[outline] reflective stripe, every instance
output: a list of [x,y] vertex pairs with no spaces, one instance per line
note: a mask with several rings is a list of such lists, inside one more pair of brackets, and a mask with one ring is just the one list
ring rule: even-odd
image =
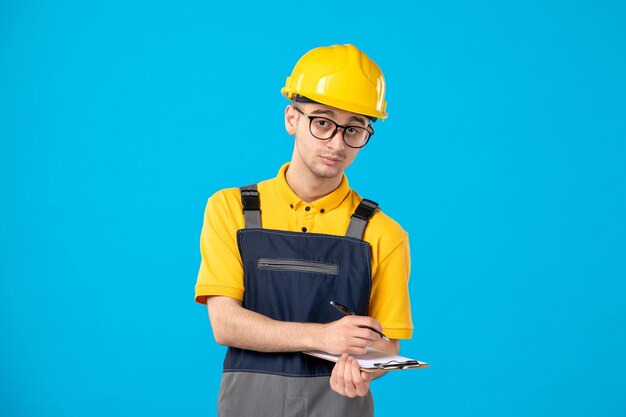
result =
[[351,217],[350,223],[346,233],[346,237],[361,239],[364,233],[365,229],[367,225],[367,221],[357,217]]
[[281,259],[261,258],[258,262],[258,269],[266,269],[278,271],[301,272],[325,274],[332,275],[338,275],[338,265],[320,262],[299,260],[295,259]]

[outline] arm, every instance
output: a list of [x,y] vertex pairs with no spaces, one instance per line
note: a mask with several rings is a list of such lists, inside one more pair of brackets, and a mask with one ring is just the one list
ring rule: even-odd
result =
[[241,302],[233,298],[220,296],[212,296],[207,299],[207,305],[209,316],[215,339],[218,344],[263,352],[293,352],[309,350],[320,350],[335,354],[345,353],[358,355],[365,353],[367,347],[380,340],[379,335],[366,327],[371,327],[382,332],[382,325],[372,318],[364,316],[346,316],[339,320],[325,324],[286,322],[274,320],[255,312],[243,308]]
[[[373,346],[378,349],[393,354],[399,354],[399,338],[411,338],[412,326],[410,312],[410,304],[408,294],[408,282],[410,270],[410,255],[408,235],[394,223],[379,227],[387,232],[381,235],[381,239],[386,239],[375,247],[387,248],[380,253],[375,253],[378,266],[374,272],[372,294],[370,301],[370,314],[385,323],[385,331],[387,335],[393,338],[391,343],[380,341]],[[361,370],[356,360],[344,354],[334,367],[330,380],[330,386],[336,393],[352,398],[358,396],[365,396],[369,391],[370,382],[374,379],[384,375],[386,371],[365,372]],[[386,220],[378,215],[378,221]],[[388,233],[394,229],[397,233]]]
[[380,335],[362,326],[369,326],[382,331],[382,326],[372,318],[363,316],[347,316],[337,321],[325,324],[285,322],[273,320],[260,314],[243,308],[240,301],[229,297],[215,296],[207,298],[208,313],[215,338],[218,344],[266,352],[320,350],[335,354],[344,354],[335,365],[330,380],[331,388],[338,393],[349,397],[364,396],[368,393],[370,381],[381,376],[387,371],[362,372],[357,361],[347,354],[364,354],[368,346],[374,345],[377,349],[396,354],[399,350],[399,340],[388,342],[381,340]]

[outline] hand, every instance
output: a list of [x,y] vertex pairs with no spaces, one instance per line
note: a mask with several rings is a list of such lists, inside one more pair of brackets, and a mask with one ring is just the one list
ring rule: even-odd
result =
[[365,316],[353,316],[346,316],[339,320],[324,325],[322,330],[320,342],[321,342],[320,350],[333,354],[341,354],[345,353],[357,355],[361,355],[366,353],[368,347],[381,340],[380,335],[370,329],[382,331],[382,325],[373,318]]
[[358,396],[362,397],[366,396],[369,391],[369,385],[375,374],[361,371],[357,360],[344,353],[334,367],[330,379],[330,383],[331,389],[341,395],[351,398]]

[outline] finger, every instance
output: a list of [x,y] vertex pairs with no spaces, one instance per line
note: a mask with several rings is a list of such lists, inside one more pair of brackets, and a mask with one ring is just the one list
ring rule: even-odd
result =
[[337,364],[335,364],[332,371],[329,383],[330,383],[330,386],[335,392],[338,385],[338,375],[337,377],[338,369]]
[[366,337],[352,337],[348,342],[350,346],[346,350],[346,352],[353,355],[363,355],[367,352],[367,348],[373,345],[379,341],[380,337],[376,333],[366,330],[365,333],[361,333],[361,335]]
[[368,328],[368,332],[364,340],[367,344],[367,346],[371,346],[377,342],[381,340],[381,335],[377,333]]
[[355,386],[355,391],[358,396],[362,397],[366,395],[369,390],[369,382],[363,378],[361,370],[358,361],[354,360],[350,367],[352,374],[352,380]]
[[355,384],[353,380],[353,371],[352,369],[354,365],[355,359],[351,357],[347,360],[346,366],[344,368],[344,395],[350,398],[354,398],[357,394],[357,390]]
[[352,355],[363,355],[367,353],[367,347],[370,345],[368,344],[363,347],[355,346],[349,347],[346,352]]
[[364,381],[369,384],[376,376],[377,375],[375,372],[361,371],[361,376]]
[[[354,329],[347,342],[351,346],[349,347],[366,348],[372,345],[380,340],[380,336],[371,330],[372,329],[363,328]],[[363,351],[358,353],[356,352],[347,352],[354,354],[361,354],[366,353]]]
[[349,357],[347,354],[342,354],[342,355],[335,365],[333,372],[334,372],[336,377],[335,380],[335,385],[332,387],[334,391],[342,395],[345,395],[345,366],[346,362]]
[[365,339],[369,341],[376,341],[380,339],[380,335],[370,328],[368,327],[359,327],[352,332],[352,336],[356,338]]
[[365,316],[350,316],[353,317],[351,324],[361,327],[369,327],[378,331],[382,332],[383,328],[382,324],[376,320],[371,317]]

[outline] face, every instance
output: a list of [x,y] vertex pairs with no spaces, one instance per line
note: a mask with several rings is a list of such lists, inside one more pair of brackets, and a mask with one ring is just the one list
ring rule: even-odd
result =
[[[307,170],[320,179],[338,178],[351,165],[360,149],[351,148],[345,144],[342,137],[343,129],[339,128],[333,137],[327,140],[321,140],[314,137],[309,130],[309,119],[296,110],[293,105],[289,105],[285,112],[285,123],[288,133],[295,136],[295,146],[291,164]],[[367,127],[369,121],[365,116],[349,112],[325,105],[314,103],[294,103],[300,110],[310,116],[318,116],[330,119],[340,125]]]

